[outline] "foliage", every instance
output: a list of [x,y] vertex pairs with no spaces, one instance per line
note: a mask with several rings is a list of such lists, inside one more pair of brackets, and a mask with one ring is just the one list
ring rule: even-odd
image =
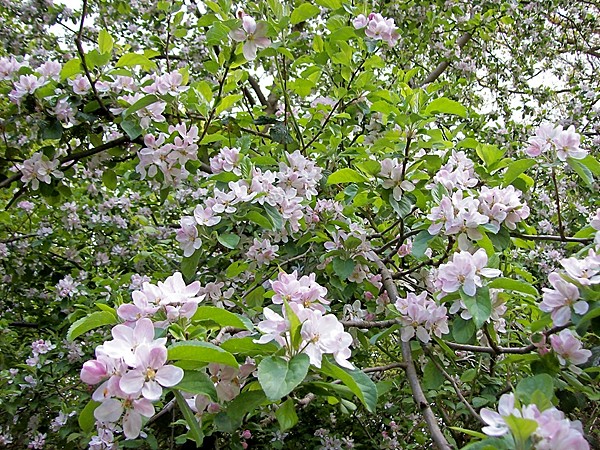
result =
[[600,259],[598,34],[600,10],[589,2],[440,1],[379,2],[377,10],[345,0],[233,3],[229,0],[128,2],[117,0],[84,1],[76,11],[51,1],[21,0],[0,4],[0,202],[0,304],[4,312],[0,321],[0,445],[9,448],[442,448],[591,448],[598,447]]

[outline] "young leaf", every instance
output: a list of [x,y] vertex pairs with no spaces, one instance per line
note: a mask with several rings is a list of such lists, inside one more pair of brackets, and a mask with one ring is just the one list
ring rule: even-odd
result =
[[304,380],[308,372],[310,361],[308,355],[301,353],[288,360],[282,357],[277,356],[273,356],[263,359],[258,366],[258,380],[265,394],[269,400],[275,401],[290,393],[295,388]]
[[340,367],[331,363],[327,358],[323,358],[322,363],[321,372],[335,379],[338,379],[354,393],[364,405],[369,412],[374,412],[377,405],[378,392],[376,386],[368,375],[359,370],[355,370],[351,371]]
[[172,360],[197,361],[209,363],[219,363],[238,368],[239,365],[233,355],[219,347],[204,341],[187,341],[183,342],[178,342],[172,345],[168,349],[168,359]]
[[292,428],[296,425],[298,421],[298,417],[295,410],[294,400],[292,398],[288,398],[284,403],[282,403],[275,413],[281,432],[286,431]]
[[198,447],[202,444],[204,435],[195,415],[180,392],[174,389],[172,389],[174,394],[178,405],[184,417],[189,428],[189,433],[195,442]]
[[117,320],[115,316],[109,312],[105,311],[96,311],[87,316],[80,319],[73,323],[68,329],[66,339],[71,341],[85,333],[96,328],[106,325],[112,325],[117,323]]
[[470,296],[464,293],[461,288],[460,295],[468,310],[471,314],[476,327],[480,329],[491,315],[492,309],[491,301],[488,288],[485,286],[477,289],[475,296]]

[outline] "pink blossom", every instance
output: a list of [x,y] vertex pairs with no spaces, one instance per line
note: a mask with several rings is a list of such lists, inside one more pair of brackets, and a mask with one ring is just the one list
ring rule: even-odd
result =
[[448,293],[455,292],[461,288],[468,296],[474,296],[478,287],[483,287],[481,276],[488,278],[493,278],[501,275],[501,271],[485,267],[488,259],[484,249],[480,249],[472,255],[468,252],[462,251],[455,253],[451,262],[441,265],[437,274],[437,285],[443,292]]
[[549,275],[548,279],[554,289],[543,288],[543,299],[540,305],[540,309],[545,312],[551,313],[552,319],[555,325],[560,326],[567,324],[571,318],[571,307],[578,314],[582,315],[586,313],[589,307],[588,303],[584,301],[579,301],[580,295],[578,288],[573,284],[563,279],[556,271]]
[[153,347],[146,345],[140,345],[135,352],[135,360],[133,365],[134,369],[129,371],[122,376],[119,384],[122,391],[128,394],[136,394],[141,392],[142,396],[149,400],[154,401],[160,399],[162,392],[162,387],[169,387],[174,386],[182,380],[184,373],[181,368],[171,365],[165,365],[167,358],[167,349],[163,346],[157,346]]
[[575,365],[579,365],[584,363],[591,357],[592,353],[590,350],[582,349],[581,341],[568,329],[564,329],[558,334],[550,336],[550,341],[553,349],[562,365],[566,365],[569,363]]
[[255,19],[240,10],[238,13],[242,21],[242,26],[230,32],[229,35],[235,42],[244,42],[243,47],[243,54],[248,61],[253,61],[256,57],[257,50],[269,47],[271,43],[270,39],[266,37],[267,27],[265,22],[256,23]]
[[148,399],[143,398],[137,399],[131,396],[125,399],[107,399],[99,406],[94,411],[94,417],[101,422],[116,422],[120,419],[124,411],[123,424],[123,430],[124,434],[127,439],[134,439],[138,437],[142,428],[142,416],[149,418],[154,415],[154,407]]
[[180,244],[181,247],[184,251],[184,257],[189,257],[198,249],[202,246],[202,240],[198,236],[198,231],[196,227],[196,222],[194,217],[186,216],[181,218],[180,222],[181,228],[176,231],[176,239]]

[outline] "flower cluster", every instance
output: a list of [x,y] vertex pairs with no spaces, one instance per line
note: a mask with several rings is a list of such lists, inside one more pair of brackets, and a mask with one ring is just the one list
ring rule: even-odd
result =
[[474,296],[478,287],[483,287],[483,282],[481,277],[490,278],[498,277],[503,273],[499,270],[485,267],[489,261],[487,255],[484,249],[479,249],[473,254],[466,251],[461,251],[454,254],[452,259],[449,263],[443,264],[438,268],[435,284],[436,288],[442,292],[442,295],[458,291],[460,288],[466,294],[470,296]]
[[581,422],[568,420],[561,411],[553,407],[540,411],[535,403],[517,408],[514,394],[503,394],[499,401],[498,412],[483,408],[480,412],[481,417],[487,425],[481,429],[486,434],[490,436],[502,436],[508,433],[510,429],[504,418],[511,416],[532,420],[537,423],[537,427],[533,433],[534,450],[558,449],[589,450],[589,445],[583,436]]
[[413,293],[408,293],[406,298],[399,298],[394,305],[401,315],[400,318],[403,326],[401,334],[402,341],[407,342],[415,336],[424,343],[428,343],[431,339],[430,332],[440,338],[449,332],[447,320],[447,311],[446,307],[437,305],[436,302],[427,298],[427,293],[426,291],[417,296]]
[[199,139],[197,126],[193,125],[187,128],[184,122],[176,126],[171,125],[168,130],[169,134],[160,132],[157,137],[148,133],[144,138],[145,147],[138,151],[139,162],[135,170],[141,174],[141,178],[157,176],[156,175],[160,169],[164,177],[165,184],[178,184],[189,176],[189,172],[186,170],[185,166],[188,161],[194,161],[198,159],[197,153],[198,147],[197,143]]
[[31,344],[32,352],[31,356],[26,360],[26,364],[30,366],[35,367],[40,365],[40,355],[45,354],[56,348],[56,345],[53,345],[50,341],[46,341],[42,339],[35,341]]
[[[346,259],[354,261],[355,265],[353,271],[347,279],[358,284],[368,278],[371,274],[367,261],[374,261],[376,258],[371,242],[369,241],[367,232],[359,224],[350,224],[350,228],[349,232],[339,229],[331,233],[332,241],[328,241],[324,243],[325,249],[331,252],[340,251],[347,253]],[[318,268],[323,268],[333,260],[333,256],[327,256]]]
[[462,151],[458,151],[452,150],[447,163],[441,167],[433,178],[433,182],[426,187],[430,188],[434,188],[437,184],[442,185],[449,193],[456,189],[463,190],[473,188],[477,185],[478,180],[475,174],[473,161]]
[[585,149],[580,148],[580,135],[576,133],[573,124],[565,131],[561,125],[555,127],[547,122],[537,127],[535,135],[528,140],[529,145],[525,151],[527,155],[534,158],[543,154],[547,154],[554,149],[556,156],[559,160],[564,162],[569,157],[575,159],[582,159],[586,157],[587,153]]
[[558,326],[567,324],[571,318],[572,311],[580,315],[586,314],[590,306],[586,301],[580,299],[580,290],[600,283],[600,255],[590,248],[586,257],[580,259],[573,257],[565,258],[559,261],[564,270],[562,274],[558,272],[551,273],[548,278],[552,288],[543,288],[543,298],[539,308],[543,311],[550,313],[554,324]]
[[[191,318],[197,310],[198,304],[205,296],[199,294],[201,286],[198,280],[186,286],[181,273],[177,272],[163,281],[155,285],[148,282],[144,282],[141,290],[134,291],[132,295],[133,303],[127,303],[120,305],[117,311],[118,316],[127,323],[131,324],[142,318],[150,318],[157,319],[164,316],[164,321],[156,321],[156,326],[161,328],[181,318]],[[161,316],[156,315],[160,312]]]
[[40,181],[46,184],[51,184],[51,175],[58,179],[62,179],[64,175],[58,168],[60,164],[58,159],[49,160],[42,152],[36,152],[28,159],[21,163],[17,163],[16,167],[21,173],[21,181],[27,185],[30,184],[33,190],[38,190]]
[[269,239],[265,239],[261,240],[254,238],[253,243],[248,250],[246,255],[248,259],[256,261],[260,265],[268,265],[272,261],[278,256],[277,252],[279,249],[279,245],[272,245]]
[[[203,204],[196,205],[193,218],[197,225],[210,227],[219,223],[223,216],[235,213],[242,204],[257,204],[276,209],[284,221],[288,223],[293,232],[300,230],[300,221],[304,216],[304,208],[303,201],[312,199],[317,193],[316,189],[319,181],[322,177],[320,168],[312,161],[304,157],[298,150],[291,154],[286,152],[287,163],[280,162],[279,171],[263,170],[257,167],[251,168],[249,180],[242,179],[228,182],[228,190],[222,190],[215,186],[212,191],[212,196],[208,197]],[[229,172],[236,175],[241,176],[240,164],[242,159],[238,149],[225,147],[209,162],[214,173]],[[190,227],[192,222],[186,219],[186,226],[189,231],[180,231],[188,237],[180,239],[184,248],[189,248],[191,242],[195,242],[196,237]]]
[[[197,296],[200,289],[200,283],[196,282],[186,285],[180,273],[177,273],[156,285],[143,281],[142,289],[132,292],[133,303],[122,304],[117,310],[118,316],[126,322],[116,325],[112,330],[112,339],[97,347],[95,351],[96,358],[84,363],[80,376],[85,383],[93,385],[103,382],[95,391],[92,398],[101,403],[93,413],[97,421],[98,434],[92,441],[101,448],[112,445],[116,424],[122,417],[123,433],[127,439],[133,439],[139,436],[142,426],[142,417],[151,417],[154,413],[153,403],[162,397],[164,387],[173,387],[183,379],[183,369],[167,364],[167,338],[155,338],[155,327],[163,328],[181,317],[189,318],[196,312],[198,303],[202,298]],[[163,317],[164,321],[152,322]]]
[[478,202],[479,200],[479,211],[489,218],[489,226],[497,233],[500,229],[500,227],[503,223],[509,230],[516,230],[516,224],[529,217],[530,209],[526,204],[522,203],[520,198],[522,193],[511,185],[504,188],[493,187],[495,188],[482,187],[479,193]]
[[315,275],[303,276],[299,280],[296,271],[290,275],[281,272],[277,281],[272,281],[272,286],[275,293],[272,303],[279,304],[285,303],[301,323],[300,333],[302,341],[298,348],[292,348],[290,321],[286,307],[282,308],[282,316],[269,308],[263,308],[264,319],[257,326],[263,335],[257,342],[262,343],[274,341],[286,348],[289,357],[301,352],[309,356],[311,364],[320,369],[323,354],[332,354],[339,365],[351,369],[355,367],[347,360],[351,355],[350,346],[353,340],[351,335],[347,333],[335,315],[326,313],[323,305],[330,303],[323,297],[327,294],[327,290],[315,281]]
[[391,47],[395,46],[400,36],[392,18],[384,18],[380,13],[370,13],[366,18],[362,13],[354,19],[353,22],[355,29],[360,29],[364,28],[366,36],[374,40],[383,40]]
[[142,416],[151,417],[154,413],[152,402],[159,400],[162,395],[162,388],[174,386],[180,382],[183,377],[183,369],[166,364],[167,359],[166,338],[154,339],[154,325],[150,319],[144,318],[137,321],[134,328],[126,325],[116,325],[112,331],[113,339],[96,348],[96,359],[85,362],[81,371],[81,378],[85,383],[93,385],[103,381],[93,394],[93,400],[101,402],[94,412],[95,418],[102,423],[116,423],[125,412],[123,419],[123,431],[127,439],[133,439],[139,436],[142,425]]

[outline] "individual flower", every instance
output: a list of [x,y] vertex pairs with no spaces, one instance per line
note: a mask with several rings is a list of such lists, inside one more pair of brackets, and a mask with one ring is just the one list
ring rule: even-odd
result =
[[238,10],[237,15],[242,21],[241,27],[234,30],[230,31],[229,35],[235,42],[244,42],[243,47],[243,54],[248,61],[255,60],[258,48],[263,49],[269,47],[271,43],[270,39],[266,37],[267,28],[266,23],[260,22],[257,24],[254,18],[246,14],[242,10]]
[[550,341],[553,349],[562,365],[569,365],[567,364],[579,365],[584,363],[591,357],[592,353],[590,350],[582,349],[582,342],[568,329],[564,329],[558,334],[550,336]]
[[543,299],[540,308],[542,311],[550,313],[553,321],[556,326],[561,326],[567,324],[571,318],[572,309],[578,314],[582,315],[586,313],[589,307],[588,303],[583,300],[579,301],[580,296],[579,289],[573,284],[562,278],[556,271],[549,275],[548,279],[554,289],[543,288]]
[[151,347],[147,345],[141,345],[135,351],[135,360],[133,365],[134,369],[129,371],[122,376],[119,385],[123,392],[130,395],[135,394],[141,391],[142,396],[147,399],[153,401],[160,399],[162,392],[162,387],[172,387],[179,383],[183,378],[184,373],[182,368],[171,365],[165,365],[167,358],[167,351],[166,347],[162,346]]
[[137,398],[133,396],[129,396],[124,399],[111,398],[104,401],[94,410],[94,417],[101,422],[110,422],[114,423],[118,421],[124,413],[123,422],[123,433],[127,439],[134,439],[139,436],[142,428],[142,416],[149,418],[154,415],[154,407],[149,399],[143,398]]

